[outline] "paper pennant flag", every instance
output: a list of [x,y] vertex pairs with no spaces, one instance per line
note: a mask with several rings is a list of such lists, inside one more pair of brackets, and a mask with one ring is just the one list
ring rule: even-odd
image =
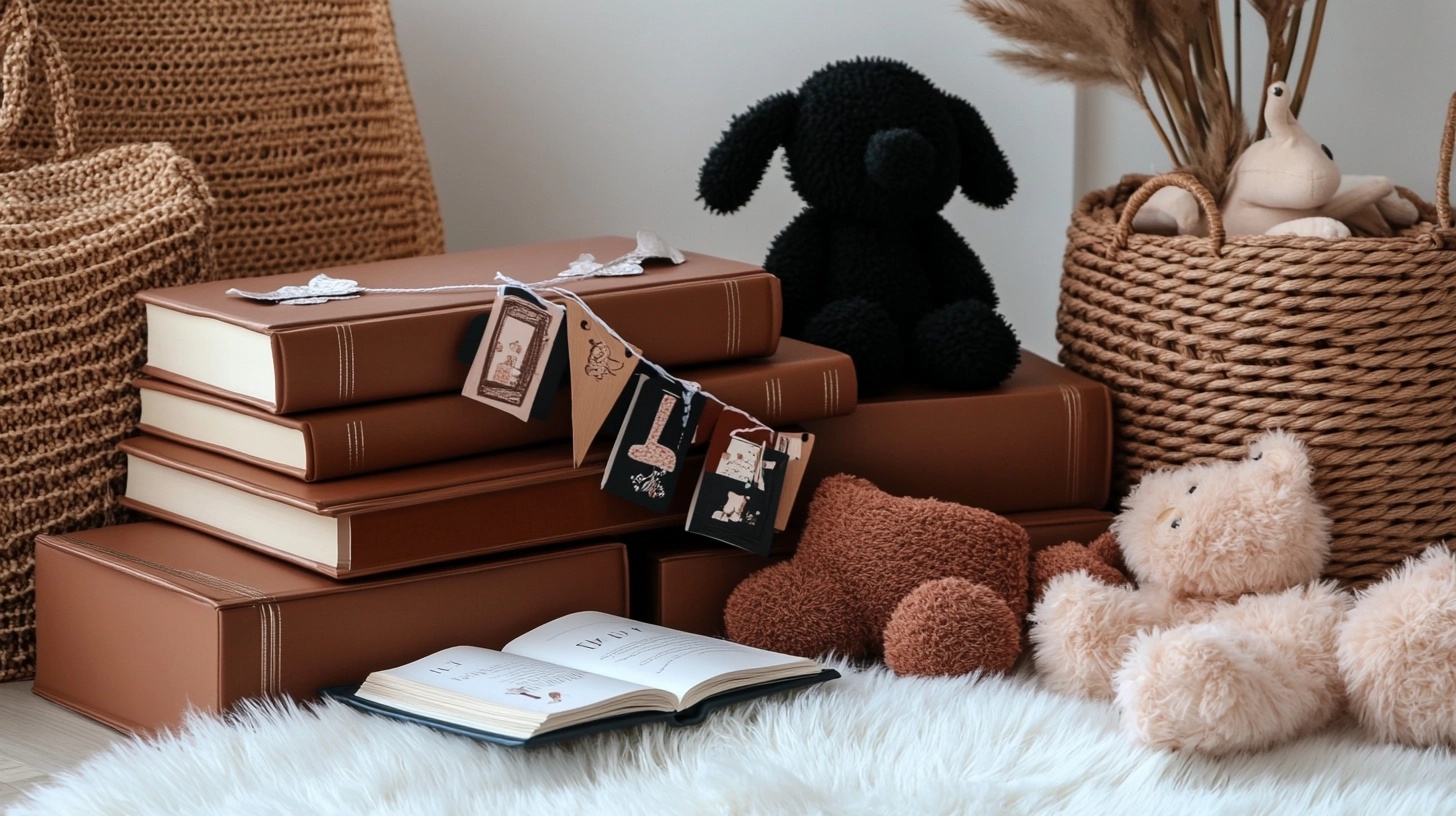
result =
[[707,449],[705,462],[688,512],[687,531],[719,540],[755,553],[766,554],[771,548],[784,474],[788,464],[788,453],[774,449],[775,432],[759,425],[757,421],[737,411],[724,410],[716,423]]
[[573,463],[579,467],[607,416],[628,384],[632,382],[641,357],[634,350],[626,346],[576,302],[568,298],[565,303],[567,344],[570,358],[570,387],[572,410]]
[[678,482],[687,466],[687,453],[695,433],[704,398],[700,393],[693,392],[690,397],[681,382],[660,375],[639,372],[633,395],[603,474],[602,489],[659,512],[668,512]]
[[494,302],[483,336],[461,393],[465,396],[501,409],[523,421],[542,414],[538,407],[538,399],[551,399],[560,382],[545,382],[551,372],[552,352],[558,341],[565,312],[561,306],[543,301],[528,291],[506,286]]
[[781,532],[787,528],[815,439],[814,434],[800,431],[785,431],[775,435],[773,449],[784,453],[787,459],[774,527]]

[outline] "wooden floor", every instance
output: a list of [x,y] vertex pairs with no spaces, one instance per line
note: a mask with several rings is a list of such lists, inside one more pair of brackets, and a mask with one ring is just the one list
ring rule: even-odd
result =
[[0,683],[0,812],[19,799],[26,787],[42,783],[52,774],[71,768],[92,754],[129,737],[41,698],[31,692],[31,681]]

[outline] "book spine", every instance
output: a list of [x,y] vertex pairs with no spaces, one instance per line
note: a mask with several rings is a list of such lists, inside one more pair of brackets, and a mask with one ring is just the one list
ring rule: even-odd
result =
[[[577,541],[679,525],[685,520],[692,489],[680,489],[667,513],[658,513],[600,490],[604,462],[565,471],[555,478],[530,477],[510,480],[498,489],[472,492],[444,491],[434,500],[390,506],[375,506],[338,515],[337,558],[329,564],[301,556],[285,541],[269,539],[270,530],[244,531],[223,513],[210,521],[195,517],[181,502],[167,508],[132,496],[130,480],[127,494],[118,499],[124,507],[251,549],[337,579],[349,579],[482,555],[510,552],[546,544]],[[251,492],[230,479],[142,454],[142,458],[181,472],[185,477],[213,481],[244,493]],[[687,473],[695,473],[704,464],[701,455],[687,458],[681,463]]]
[[[302,478],[309,482],[330,480],[569,438],[571,433],[569,400],[561,394],[547,419],[523,422],[506,413],[462,396],[447,394],[397,400],[380,404],[313,413],[304,419],[307,469]],[[254,462],[285,473],[284,469],[268,462]]]
[[[278,396],[273,412],[282,414],[345,406],[458,389],[465,380],[472,354],[462,355],[461,345],[471,321],[484,311],[477,307],[414,314],[283,331],[273,334]],[[601,294],[585,298],[593,311],[648,359],[667,367],[742,359],[772,354],[777,344],[781,325],[781,304],[778,278],[766,273],[732,278]]]
[[[547,419],[523,423],[505,413],[462,396],[442,394],[314,413],[299,418],[304,427],[308,467],[304,473],[267,462],[250,461],[312,481],[322,481],[569,438],[571,434],[569,396],[563,391]],[[857,389],[852,360],[845,355],[826,354],[777,364],[758,362],[729,363],[679,372],[718,399],[775,426],[848,414],[855,409]],[[708,402],[700,426],[700,435],[705,439],[721,406]]]
[[[762,422],[774,427],[851,414],[857,406],[857,381],[852,359],[845,354],[800,360],[778,366],[757,366],[706,372],[697,380],[704,390],[725,404],[743,410]],[[710,401],[705,406],[695,442],[706,442],[722,405]]]

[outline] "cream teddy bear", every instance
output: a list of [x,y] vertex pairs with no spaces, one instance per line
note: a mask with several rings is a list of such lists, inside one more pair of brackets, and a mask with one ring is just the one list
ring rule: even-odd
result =
[[1036,665],[1047,686],[1065,693],[1116,700],[1125,726],[1141,742],[1157,747],[1193,749],[1215,753],[1264,747],[1320,726],[1343,708],[1343,688],[1336,651],[1337,630],[1351,604],[1350,595],[1319,579],[1330,548],[1330,524],[1316,498],[1308,456],[1300,440],[1285,431],[1270,431],[1257,438],[1242,462],[1220,461],[1147,474],[1126,499],[1111,528],[1136,585],[1110,585],[1081,569],[1051,577],[1033,611],[1031,635]]
[[[1036,663],[1047,685],[1062,692],[1116,700],[1132,733],[1146,744],[1217,752],[1264,747],[1318,726],[1347,705],[1365,729],[1379,739],[1417,746],[1456,745],[1456,552],[1436,544],[1353,598],[1316,579],[1329,549],[1328,523],[1313,494],[1308,457],[1296,438],[1276,430],[1256,440],[1247,459],[1148,474],[1128,498],[1110,533],[1089,546],[1068,543],[1040,552],[1032,568],[1040,577],[1031,633]],[[1121,572],[1124,567],[1138,580],[1135,586]]]

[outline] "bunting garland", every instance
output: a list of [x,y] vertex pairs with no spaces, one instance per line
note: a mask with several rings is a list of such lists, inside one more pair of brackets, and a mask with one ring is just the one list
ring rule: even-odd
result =
[[[647,358],[599,318],[578,295],[557,284],[595,276],[644,274],[643,262],[656,258],[682,264],[684,255],[651,232],[639,231],[635,250],[603,264],[584,254],[551,280],[525,284],[497,271],[495,283],[413,288],[365,288],[352,281],[317,275],[305,286],[288,286],[268,293],[229,290],[227,294],[286,305],[307,305],[374,294],[402,294],[494,289],[496,293],[461,393],[525,421],[546,417],[563,379],[568,380],[572,401],[573,465],[579,467],[590,445],[605,427],[616,426],[601,488],[606,491],[659,512],[667,512],[682,481],[694,440],[708,439],[705,463],[697,474],[685,529],[755,552],[767,553],[774,531],[784,529],[813,440],[811,433],[780,433],[741,409],[718,400],[694,382],[678,379]],[[700,428],[707,400],[720,406],[709,435]],[[559,303],[545,299],[545,293],[561,298]]]

